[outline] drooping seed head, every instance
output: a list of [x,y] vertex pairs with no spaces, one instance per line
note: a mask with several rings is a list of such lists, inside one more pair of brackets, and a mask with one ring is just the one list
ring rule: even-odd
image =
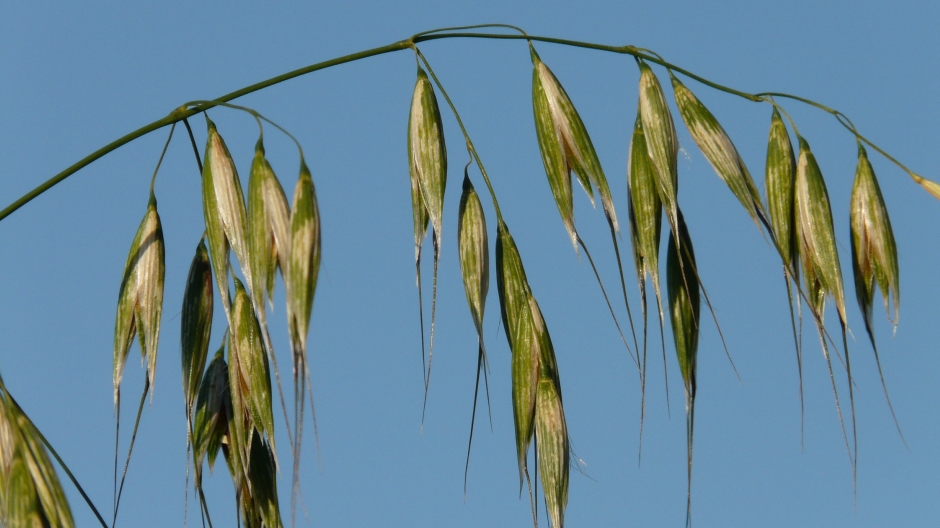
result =
[[211,265],[205,243],[201,240],[197,247],[195,255],[190,267],[185,289],[181,317],[181,337],[182,383],[187,413],[187,419],[191,422],[193,418],[193,410],[199,390],[207,355],[211,332],[214,296]]
[[127,356],[135,334],[139,336],[141,352],[146,361],[148,381],[152,397],[161,317],[165,272],[165,253],[163,235],[155,197],[151,194],[146,213],[137,231],[126,263],[119,295],[115,332],[114,366],[113,373],[115,404],[118,403],[120,385]]
[[667,252],[667,290],[669,302],[669,309],[675,347],[686,390],[687,399],[694,399],[696,390],[697,358],[697,350],[699,334],[700,308],[700,299],[699,284],[693,246],[685,223],[680,211],[678,218],[679,244],[671,232]]
[[563,87],[551,71],[540,59],[534,48],[530,47],[533,69],[533,106],[538,140],[543,162],[552,192],[566,228],[577,252],[577,240],[574,219],[570,172],[574,172],[579,182],[594,205],[593,187],[597,188],[606,215],[614,231],[620,230],[608,184],[594,147],[581,118]]
[[536,394],[539,371],[539,346],[535,339],[533,318],[529,301],[530,293],[520,255],[506,225],[499,221],[496,248],[497,286],[504,329],[512,353],[511,368],[513,409],[517,454],[520,476],[520,487],[527,476],[527,450],[534,432]]
[[[290,237],[291,221],[291,214],[287,199],[283,188],[268,164],[266,164],[265,177],[262,191],[266,215],[273,238],[273,250],[276,255],[276,262],[286,283],[289,272],[291,241]],[[268,269],[268,290],[269,300],[273,298],[274,265]]]
[[193,446],[195,471],[198,479],[201,475],[202,461],[208,456],[209,469],[212,470],[218,452],[223,442],[223,438],[229,434],[228,423],[232,405],[229,389],[228,367],[223,356],[224,344],[217,352],[207,368],[199,386],[198,399],[196,404],[193,425]]
[[126,359],[136,334],[136,320],[135,315],[137,299],[137,289],[136,272],[139,255],[140,242],[148,215],[148,211],[132,242],[119,291],[114,340],[113,383],[115,406],[119,401],[119,391]]
[[795,273],[797,269],[798,247],[796,239],[794,197],[794,190],[796,175],[796,161],[787,129],[776,107],[773,112],[769,135],[766,162],[766,180],[767,208],[778,249],[785,265]]
[[[889,320],[893,322],[896,328],[899,309],[899,272],[897,248],[887,209],[878,183],[864,147],[859,142],[859,159],[850,202],[850,218],[853,266],[857,299],[862,312],[867,330],[871,334],[873,330],[871,320],[876,286],[880,288]],[[893,299],[893,318],[891,307],[891,299]]]
[[320,264],[321,239],[320,220],[315,190],[311,175],[305,163],[302,160],[300,173],[293,197],[290,238],[291,242],[289,272],[288,307],[291,329],[291,339],[305,351],[307,336]]
[[533,339],[538,349],[539,371],[536,393],[535,431],[538,460],[546,505],[552,526],[564,527],[564,515],[567,503],[570,459],[570,448],[565,417],[562,402],[561,387],[554,350],[548,330],[537,302],[530,293],[529,302],[533,324]]
[[153,397],[155,373],[163,300],[165,273],[165,249],[162,229],[155,198],[151,195],[145,227],[140,246],[140,257],[136,273],[138,302],[136,315],[142,351],[146,358],[151,398]]
[[255,153],[249,174],[247,207],[248,243],[252,276],[248,278],[254,298],[258,301],[259,313],[265,309],[263,301],[268,294],[268,277],[277,267],[276,250],[272,251],[275,242],[268,217],[264,195],[265,181],[270,173],[273,178],[273,173],[266,159],[262,141],[260,137],[255,148]]
[[[417,184],[424,207],[437,236],[441,237],[444,192],[446,187],[447,159],[441,116],[432,85],[424,70],[418,67],[418,75],[413,94],[409,118],[408,137],[409,164],[413,187]],[[415,211],[415,228],[416,242],[419,246],[419,224],[426,226],[426,221]],[[417,207],[413,195],[413,207]]]
[[251,499],[245,506],[250,510],[249,517],[260,520],[256,526],[278,528],[282,526],[280,517],[276,473],[276,455],[270,445],[265,444],[260,435],[256,433],[252,435],[251,444],[248,479]]
[[661,86],[652,69],[644,61],[639,61],[640,72],[639,93],[639,109],[649,156],[655,171],[661,201],[666,210],[671,225],[675,226],[677,222],[678,160],[678,141],[672,117]]
[[242,368],[240,364],[243,360],[237,349],[235,337],[231,327],[228,336],[227,363],[228,369],[229,391],[232,405],[228,423],[228,432],[226,436],[228,450],[224,452],[226,461],[235,484],[236,489],[240,488],[248,476],[248,453],[253,426],[250,408],[249,395],[250,388],[248,382],[241,374]]
[[[212,121],[208,121],[208,131],[203,178],[211,184],[214,193],[217,216],[225,235],[241,266],[244,276],[252,277],[249,253],[248,218],[244,196],[235,165],[224,141]],[[249,289],[253,286],[249,280]]]
[[567,505],[570,458],[570,451],[565,417],[560,394],[554,381],[542,376],[538,382],[536,420],[536,443],[538,451],[539,466],[546,506],[552,527],[563,527],[565,510]]
[[460,266],[467,300],[478,335],[482,337],[483,318],[489,283],[489,255],[486,225],[481,202],[467,174],[465,174],[458,216],[458,238]]
[[268,360],[261,336],[261,331],[249,295],[239,279],[235,278],[235,299],[233,305],[232,341],[237,358],[237,367],[240,385],[247,390],[242,396],[247,405],[251,425],[265,436],[270,446],[274,447],[274,430],[272,406],[272,390]]
[[633,245],[636,268],[641,289],[647,275],[651,277],[658,298],[660,285],[658,260],[661,236],[662,214],[662,205],[657,188],[655,170],[648,152],[641,117],[638,112],[631,140],[628,163],[628,178],[629,200],[631,211],[631,238]]
[[692,137],[715,171],[741,203],[760,230],[759,214],[763,215],[763,208],[759,193],[747,168],[730,138],[714,116],[670,70],[670,76],[674,90],[675,100],[681,116]]
[[[216,195],[212,166],[211,161],[216,155],[211,153],[208,147],[204,156],[202,182],[203,211],[211,265],[228,325],[232,327],[229,288],[229,262],[230,244],[224,229]],[[207,143],[207,147],[212,145],[212,131],[216,128],[211,124],[210,129],[210,139]]]
[[796,221],[801,259],[803,264],[804,280],[808,291],[815,296],[816,308],[820,317],[825,296],[833,296],[841,321],[846,322],[844,298],[841,269],[835,239],[830,203],[826,186],[817,162],[806,140],[799,136],[799,159],[797,165],[795,193]]

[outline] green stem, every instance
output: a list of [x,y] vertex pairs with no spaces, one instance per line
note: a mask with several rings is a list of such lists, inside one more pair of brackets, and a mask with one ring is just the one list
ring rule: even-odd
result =
[[410,48],[410,43],[407,39],[383,46],[328,60],[295,70],[243,88],[222,96],[213,101],[189,109],[182,107],[175,110],[165,117],[144,126],[108,144],[83,158],[34,189],[0,211],[0,221],[27,203],[86,166],[116,149],[156,130],[188,118],[215,106],[220,102],[226,102],[308,73],[370,57]]
[[864,136],[858,132],[854,125],[848,117],[841,112],[811,100],[802,97],[784,93],[772,92],[754,94],[759,97],[777,97],[786,98],[798,101],[814,107],[832,115],[838,120],[840,124],[850,132],[860,141],[868,145],[884,157],[909,175],[915,182],[919,184],[924,181],[924,178],[911,170],[898,160],[876,145]]
[[150,195],[153,196],[154,192],[155,179],[161,166],[166,152],[172,139],[176,124],[175,122],[171,127],[171,129],[167,139],[165,143],[160,156],[152,177],[150,184]]
[[[667,61],[652,53],[631,45],[613,46],[559,38],[527,35],[465,32],[451,32],[458,29],[473,29],[472,25],[452,28],[437,29],[416,34],[408,39],[313,64],[251,85],[190,108],[183,106],[178,108],[165,117],[148,124],[110,143],[88,155],[21,197],[0,211],[0,221],[27,203],[86,166],[114,150],[151,132],[186,119],[206,110],[240,97],[315,71],[367,58],[414,47],[417,43],[450,38],[462,38],[536,41],[634,56],[682,74],[716,90],[738,96],[753,102],[766,102],[768,97],[774,96],[791,98],[816,107],[834,115],[854,135],[906,172],[918,183],[925,180],[857,132],[851,122],[841,113],[807,99],[786,94],[770,93],[752,94],[715,83]],[[498,24],[485,24],[477,27],[502,27],[522,31],[516,27]],[[479,161],[474,151],[474,157]]]
[[528,35],[523,29],[513,25],[496,23],[492,23],[490,24],[482,24],[463,26],[459,26],[442,28],[421,32],[416,34],[412,37],[413,39],[432,34],[436,34],[461,30],[491,28],[503,28],[517,31],[523,35]]
[[573,47],[583,48],[634,56],[682,74],[712,88],[756,102],[763,102],[763,97],[734,89],[711,81],[667,61],[656,55],[631,45],[621,46],[613,46],[573,40],[529,35],[495,34],[480,33],[443,33],[439,34],[422,34],[411,39],[415,43],[446,38],[476,38],[535,41],[551,43]]
[[192,129],[187,119],[183,118],[183,122],[187,130],[196,160],[197,166],[199,170],[199,175],[202,176],[203,168],[197,144],[196,143]]
[[277,123],[251,108],[243,106],[217,101],[212,101],[198,100],[189,102],[183,105],[185,107],[197,107],[201,105],[210,104],[245,112],[254,117],[258,124],[261,137],[263,138],[263,126],[262,121],[269,123],[292,140],[295,145],[298,149],[301,160],[305,159],[302,147],[299,141],[296,137]]

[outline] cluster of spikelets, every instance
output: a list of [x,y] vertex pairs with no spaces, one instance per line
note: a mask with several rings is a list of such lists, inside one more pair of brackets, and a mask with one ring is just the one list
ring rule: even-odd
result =
[[[757,226],[780,253],[789,288],[797,291],[796,303],[805,300],[819,330],[825,356],[830,360],[823,317],[827,297],[834,301],[844,336],[846,319],[841,272],[826,185],[807,142],[790,122],[800,146],[796,156],[777,104],[769,97],[763,99],[773,105],[766,163],[766,205],[741,156],[715,117],[670,70],[675,104],[693,140]],[[691,479],[698,341],[703,288],[697,270],[691,237],[678,203],[678,137],[664,90],[649,64],[638,58],[640,72],[638,109],[628,160],[628,199],[630,236],[643,313],[643,352],[629,350],[637,363],[643,388],[646,376],[647,278],[652,282],[662,335],[665,310],[669,315],[675,348],[684,385],[687,416],[688,468]],[[527,281],[519,252],[497,208],[496,275],[503,324],[512,354],[512,396],[520,483],[529,481],[528,450],[534,439],[545,502],[552,527],[562,527],[567,500],[570,453],[555,355],[545,323]],[[551,192],[573,246],[588,251],[576,228],[573,203],[572,172],[593,203],[596,188],[610,229],[619,265],[619,226],[608,182],[583,122],[561,84],[530,44],[533,72],[533,106],[538,143]],[[876,286],[881,289],[887,307],[892,297],[896,324],[898,305],[897,251],[884,202],[860,138],[859,161],[851,202],[852,256],[858,301],[874,348],[871,315]],[[428,75],[419,67],[411,108],[408,137],[419,293],[421,245],[431,222],[435,253],[435,284],[446,173],[446,152],[439,109]],[[465,173],[458,220],[460,262],[467,299],[480,342],[480,365],[486,365],[482,336],[482,321],[489,276],[486,227],[480,200]],[[668,226],[665,308],[661,292],[659,261],[663,214]],[[844,347],[844,361],[852,388],[848,351]]]
[[[294,432],[281,394],[294,464],[294,490],[296,494],[304,402],[308,392],[307,337],[320,260],[320,221],[312,178],[301,153],[300,170],[291,205],[265,156],[262,137],[257,142],[249,176],[247,202],[232,158],[214,123],[209,120],[202,174],[205,232],[196,249],[185,288],[181,320],[181,355],[189,447],[193,452],[195,486],[201,497],[204,460],[212,470],[220,450],[234,482],[242,526],[275,528],[282,525],[276,483],[278,463],[275,447],[271,371],[279,378],[267,322],[265,298],[272,304],[278,269],[286,289],[286,309],[294,382]],[[832,370],[823,317],[826,300],[832,298],[839,316],[850,397],[852,389],[842,277],[826,184],[808,144],[790,120],[799,145],[796,155],[779,106],[770,96],[756,98],[773,104],[766,162],[766,206],[741,156],[714,116],[670,70],[675,104],[695,143],[781,257],[791,304],[805,302],[817,326],[823,351]],[[678,203],[678,138],[666,95],[651,67],[639,57],[639,103],[627,161],[629,235],[641,300],[643,332],[642,353],[633,331],[634,351],[624,339],[645,390],[647,359],[647,279],[653,284],[661,337],[668,312],[685,393],[690,488],[701,300],[708,302],[697,269],[691,237]],[[535,442],[535,458],[551,527],[562,528],[567,501],[571,455],[555,353],[547,326],[528,282],[522,260],[470,138],[463,129],[468,148],[489,188],[498,222],[495,248],[496,280],[503,327],[511,350],[512,401],[520,485],[528,484],[534,520],[537,510],[528,467],[530,445]],[[617,243],[620,229],[609,185],[587,131],[567,93],[531,45],[533,107],[537,140],[551,191],[576,254],[580,246],[591,260],[574,220],[572,172],[592,202],[596,188],[610,229],[628,315],[633,328]],[[122,374],[136,336],[147,369],[140,409],[154,385],[165,276],[163,235],[152,184],[146,212],[131,246],[119,291],[114,341],[114,398],[119,420]],[[38,432],[0,382],[0,520],[4,526],[73,526],[69,509]],[[427,397],[433,353],[434,308],[447,174],[447,156],[440,111],[431,80],[420,65],[411,103],[407,133],[418,291],[420,300],[422,243],[431,227],[434,250],[434,286],[428,356],[424,384]],[[881,290],[890,321],[897,325],[899,294],[897,250],[884,200],[858,133],[859,158],[850,206],[852,260],[857,298],[877,360],[872,318],[876,287]],[[478,337],[477,391],[480,373],[489,369],[483,339],[484,308],[489,286],[489,243],[482,204],[465,168],[458,217],[459,260],[467,300]],[[216,290],[220,295],[227,324],[220,347],[207,365]],[[667,219],[666,298],[661,293],[659,262],[663,215]],[[911,174],[928,191],[940,198],[940,186]],[[236,276],[229,255],[234,254],[243,278]],[[424,56],[414,49],[446,97]],[[793,326],[798,358],[802,352]],[[200,513],[210,514],[203,498]]]
[[[291,206],[266,157],[261,138],[257,143],[249,177],[247,202],[232,158],[214,123],[209,120],[202,179],[205,233],[199,243],[188,274],[181,317],[181,343],[183,387],[196,487],[201,493],[203,463],[207,457],[211,470],[221,449],[235,485],[239,514],[244,526],[273,528],[281,525],[276,482],[277,457],[275,447],[270,361],[275,361],[266,316],[265,298],[273,302],[276,274],[279,269],[286,289],[288,332],[292,350],[295,391],[295,433],[292,446],[296,464],[302,427],[307,370],[307,336],[320,259],[320,221],[312,178],[301,154],[300,172]],[[164,243],[156,202],[152,192],[148,208],[130,250],[121,286],[115,332],[114,391],[119,415],[121,375],[134,337],[137,333],[147,367],[146,388],[152,395],[164,284]],[[214,307],[215,283],[228,325],[219,349],[206,368]],[[230,262],[230,252],[234,254],[245,282],[235,275]],[[204,503],[202,513],[209,515]]]

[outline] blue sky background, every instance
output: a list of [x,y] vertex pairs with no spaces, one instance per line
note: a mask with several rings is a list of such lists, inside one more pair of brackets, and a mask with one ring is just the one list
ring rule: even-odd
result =
[[[842,109],[867,136],[922,175],[937,179],[939,6],[932,2],[472,2],[216,3],[4,2],[0,5],[0,201],[4,206],[91,151],[193,99],[209,99],[297,67],[405,38],[416,32],[443,26],[495,22],[518,24],[533,34],[645,47],[708,79],[747,91],[786,91]],[[499,321],[495,283],[491,285],[485,327],[491,362],[492,433],[478,420],[465,499],[462,487],[476,360],[475,336],[459,277],[455,233],[464,150],[453,116],[443,112],[451,163],[446,205],[434,366],[425,427],[420,430],[422,387],[405,130],[415,70],[413,54],[400,52],[322,71],[240,99],[292,131],[304,146],[316,182],[323,223],[323,262],[310,335],[321,463],[311,434],[304,436],[302,526],[527,526],[530,505],[519,498],[510,401],[509,352]],[[737,383],[712,323],[702,315],[692,514],[696,526],[936,526],[940,519],[940,384],[938,283],[940,205],[880,156],[870,153],[891,214],[900,253],[902,304],[897,337],[876,308],[876,328],[885,375],[910,450],[904,447],[892,423],[851,287],[847,205],[856,163],[854,140],[830,117],[800,104],[785,103],[816,154],[828,183],[846,279],[859,437],[857,498],[824,362],[811,324],[804,325],[805,437],[801,449],[798,383],[783,282],[777,258],[679,124],[681,198],[701,273],[743,382]],[[563,386],[569,434],[587,475],[571,472],[569,526],[679,526],[685,519],[685,433],[680,376],[669,346],[671,419],[667,412],[658,341],[652,340],[642,466],[637,465],[639,394],[638,376],[611,322],[589,266],[571,249],[545,179],[533,128],[530,60],[522,42],[447,40],[421,46],[462,114],[495,186],[553,338]],[[13,394],[63,456],[103,513],[111,510],[114,417],[111,386],[112,334],[118,286],[129,245],[145,210],[149,180],[167,133],[163,130],[140,139],[90,166],[3,221],[0,236],[0,372]],[[185,135],[175,136],[155,186],[165,233],[167,274],[162,337],[153,404],[145,409],[117,523],[126,526],[181,526],[184,517],[185,431],[179,364],[179,316],[184,279],[203,228],[198,173]],[[540,55],[562,82],[584,119],[604,166],[625,229],[627,148],[636,110],[638,70],[630,57],[538,44]],[[686,82],[727,128],[761,188],[770,109]],[[609,289],[616,291],[615,266],[605,221],[576,190],[575,215]],[[246,177],[258,129],[243,113],[210,111]],[[234,525],[232,486],[223,466],[206,483],[215,526]],[[297,153],[283,135],[267,133],[268,156],[289,194],[296,180]],[[272,326],[281,366],[289,365],[281,288]],[[132,358],[125,373],[125,402],[135,401],[145,372]],[[282,433],[280,489],[284,514],[289,511],[290,460]],[[96,523],[76,492],[65,484],[79,527]],[[218,312],[210,349],[217,349],[224,325]],[[484,199],[491,239],[495,241],[495,214]],[[134,405],[125,404],[123,453]],[[189,525],[199,525],[195,502],[190,500]],[[205,127],[193,120],[201,149]],[[845,401],[844,372],[835,367]]]

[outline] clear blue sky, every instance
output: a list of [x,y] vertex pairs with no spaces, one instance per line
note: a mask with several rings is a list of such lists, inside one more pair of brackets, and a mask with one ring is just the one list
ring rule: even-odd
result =
[[[864,134],[923,175],[937,179],[939,7],[933,2],[632,2],[476,2],[213,3],[7,2],[0,3],[0,207],[95,149],[193,99],[209,99],[297,67],[398,40],[435,27],[492,22],[517,24],[533,34],[647,47],[693,72],[744,91],[783,91],[806,96],[844,111]],[[445,217],[434,366],[424,431],[420,431],[422,393],[405,130],[415,71],[413,54],[400,52],[316,73],[238,100],[286,126],[304,145],[317,187],[323,222],[323,262],[311,329],[311,362],[322,460],[319,464],[312,434],[305,436],[302,485],[311,526],[525,526],[531,523],[528,502],[519,499],[510,400],[509,356],[492,283],[484,328],[491,359],[492,433],[478,421],[465,500],[462,485],[476,358],[475,336],[460,281],[454,235],[464,152],[453,117],[443,112],[451,162]],[[886,378],[910,451],[904,447],[891,420],[851,288],[847,205],[856,161],[854,140],[830,117],[798,104],[786,104],[827,175],[846,280],[859,438],[857,500],[824,362],[812,326],[804,325],[805,439],[801,448],[798,385],[784,286],[777,258],[679,124],[681,196],[702,275],[742,380],[738,384],[711,321],[702,316],[692,515],[696,526],[936,526],[940,521],[940,383],[938,283],[940,205],[881,157],[870,153],[893,220],[900,253],[902,306],[896,338],[876,305],[876,329]],[[545,179],[534,133],[528,53],[522,43],[448,40],[421,46],[459,108],[495,185],[556,347],[571,441],[587,475],[573,472],[567,519],[570,526],[680,526],[685,518],[685,431],[678,368],[669,346],[671,419],[667,414],[660,361],[651,361],[642,467],[637,465],[639,383],[588,267],[571,249]],[[61,453],[103,513],[111,510],[114,421],[111,384],[112,334],[118,286],[129,245],[146,207],[149,178],[167,135],[160,130],[100,160],[3,221],[0,232],[0,370],[9,388]],[[144,413],[118,522],[126,527],[182,525],[186,464],[178,337],[183,280],[203,229],[198,175],[189,144],[177,135],[155,185],[166,238],[166,293],[154,398]],[[636,111],[638,69],[629,57],[541,44],[537,49],[564,85],[584,119],[607,174],[625,228],[627,147]],[[770,109],[687,82],[728,130],[761,186]],[[614,262],[603,216],[576,191],[577,220],[610,290],[616,287]],[[245,179],[257,133],[252,120],[231,110],[211,111]],[[206,484],[215,526],[235,524],[231,482],[222,465]],[[268,133],[268,156],[288,191],[296,179],[297,155],[285,138]],[[288,364],[281,288],[272,326],[282,368]],[[125,401],[135,401],[145,372],[132,357],[125,373]],[[290,462],[282,434],[281,509],[289,512]],[[79,527],[95,521],[71,486],[66,486]],[[211,348],[216,349],[224,326],[218,313]],[[493,209],[484,200],[492,241],[495,237]],[[194,500],[190,500],[189,525],[199,524]],[[124,433],[134,418],[126,404]],[[195,120],[200,147],[206,130]]]

